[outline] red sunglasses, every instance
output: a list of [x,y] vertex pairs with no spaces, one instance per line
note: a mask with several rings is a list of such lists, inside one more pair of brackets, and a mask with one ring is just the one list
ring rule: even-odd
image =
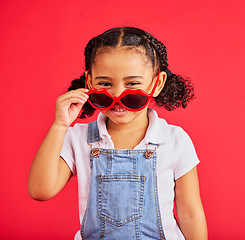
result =
[[[99,89],[91,88],[87,93],[89,96],[88,100],[92,107],[99,110],[107,110],[111,109],[114,105],[116,103],[118,103],[126,109],[132,111],[139,111],[145,108],[148,104],[157,86],[158,80],[159,80],[160,68],[159,70],[158,77],[150,94],[146,93],[144,90],[140,89],[126,89],[119,95],[121,96],[116,97],[112,94],[106,89]],[[86,76],[85,85],[85,90],[87,87],[87,82],[88,72]]]

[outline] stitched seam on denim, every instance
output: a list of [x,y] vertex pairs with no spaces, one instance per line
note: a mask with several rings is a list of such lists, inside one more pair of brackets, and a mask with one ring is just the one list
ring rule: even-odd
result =
[[91,137],[92,135],[92,124],[91,121],[88,125],[88,129],[89,127],[88,132],[88,143],[91,143],[92,141]]
[[[166,239],[164,233],[162,225],[161,217],[160,213],[159,204],[158,194],[156,191],[156,199],[157,215],[157,219],[160,235],[161,239]],[[155,177],[156,179],[156,189],[157,187],[157,176]],[[157,189],[156,190],[157,192]]]
[[[155,198],[156,214],[158,227],[161,240],[164,240],[165,239],[165,235],[164,234],[162,225],[160,212],[159,205],[158,193],[157,186],[157,177],[155,168],[155,166],[153,170],[154,184],[154,192]],[[153,161],[153,165],[156,166],[156,155],[154,152]]]
[[102,214],[98,217],[102,219],[103,219],[108,222],[118,227],[120,227],[134,220],[139,218],[140,217],[142,216],[140,215],[133,215],[130,217],[126,219],[121,220],[120,222],[113,219],[109,217],[104,215],[105,214]]
[[111,174],[113,161],[112,158],[113,160],[112,155],[113,154],[108,154],[107,157],[107,161],[108,159],[107,164],[107,174],[110,175]]
[[87,213],[87,207],[89,206],[87,206],[85,211],[81,226],[81,229],[80,230],[82,239],[85,239],[84,235],[85,233],[85,225]]
[[112,149],[99,148],[100,150],[100,152],[107,154],[123,154],[127,155],[132,154],[136,154],[145,153],[146,151],[146,149],[140,149],[136,150],[132,149],[128,150]]
[[92,150],[90,153],[90,167],[92,172],[93,163],[93,159],[94,161],[92,154]]
[[88,126],[89,127],[88,142],[91,143],[96,142],[100,140],[99,131],[97,123],[97,121],[92,121],[94,122],[90,122]]
[[139,211],[141,214],[139,215],[143,216],[143,205],[144,199],[145,185],[145,177],[143,174],[141,177],[141,185],[140,198],[140,202],[139,209],[140,207]]
[[93,122],[92,123],[92,134],[91,139],[93,143],[96,137],[96,121],[95,121]]
[[134,181],[141,182],[142,178],[142,176],[144,177],[144,175],[137,175],[125,174],[126,175],[122,174],[106,175],[101,175],[103,174],[99,175],[98,174],[98,178],[100,181],[105,180],[130,180]]
[[152,158],[153,162],[153,170],[155,174],[156,171],[156,153],[155,151]]
[[101,234],[100,238],[101,238],[105,237],[106,233],[106,231],[105,222],[102,218],[100,222],[101,222]]
[[139,231],[139,219],[135,219],[134,223],[135,221],[135,230],[136,240],[140,240]]
[[[142,212],[144,197],[145,177],[143,174],[142,176],[136,175],[106,175],[108,176],[102,175],[98,175],[98,192],[98,210],[99,214],[98,217],[105,220],[110,223],[117,226],[121,226],[142,216]],[[140,191],[139,208],[139,212],[119,221],[112,218],[111,217],[104,214],[103,214],[101,209],[102,205],[101,197],[102,191],[102,180],[125,180],[125,176],[127,177],[126,180],[130,180],[134,182],[140,182]]]
[[137,161],[138,159],[136,154],[134,154],[133,157],[133,174],[135,174],[136,176],[137,172]]
[[99,131],[97,123],[97,121],[95,121],[95,141],[99,141],[100,140]]
[[98,190],[97,194],[98,198],[97,201],[98,201],[97,205],[98,213],[98,218],[101,214],[101,205],[102,207],[101,200],[102,188],[101,184],[101,180],[99,176],[100,176],[99,174],[98,179],[98,188],[97,192]]

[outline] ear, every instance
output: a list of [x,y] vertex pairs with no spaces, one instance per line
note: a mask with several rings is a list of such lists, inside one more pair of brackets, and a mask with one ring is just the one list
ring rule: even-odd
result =
[[91,72],[89,71],[85,71],[85,76],[87,79],[87,87],[88,89],[92,88],[92,81]]
[[163,88],[167,79],[167,75],[166,72],[162,71],[161,73],[160,71],[158,83],[155,91],[153,95],[153,97],[157,97]]

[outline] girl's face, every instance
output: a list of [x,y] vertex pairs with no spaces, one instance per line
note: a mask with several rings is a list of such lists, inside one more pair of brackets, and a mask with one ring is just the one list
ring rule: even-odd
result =
[[[145,92],[150,93],[157,78],[154,74],[152,66],[141,48],[134,49],[130,49],[127,47],[121,47],[117,48],[111,48],[103,49],[103,51],[97,53],[94,63],[91,70],[91,76],[88,77],[88,86],[96,89],[104,88],[111,92],[114,96],[118,96],[126,89],[143,89]],[[140,111],[135,112],[127,110],[119,104],[117,102],[110,110],[102,111],[114,124],[128,124],[134,122],[137,120],[147,119],[146,108]],[[159,88],[161,88],[161,80],[160,83],[155,92],[159,92]],[[161,79],[165,73],[163,71]],[[158,95],[156,94],[152,96]]]

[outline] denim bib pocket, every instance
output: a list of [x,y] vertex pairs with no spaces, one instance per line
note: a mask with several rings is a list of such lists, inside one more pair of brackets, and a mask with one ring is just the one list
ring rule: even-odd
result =
[[98,175],[98,217],[112,224],[117,226],[121,226],[129,222],[141,217],[143,214],[144,190],[145,184],[145,175]]

